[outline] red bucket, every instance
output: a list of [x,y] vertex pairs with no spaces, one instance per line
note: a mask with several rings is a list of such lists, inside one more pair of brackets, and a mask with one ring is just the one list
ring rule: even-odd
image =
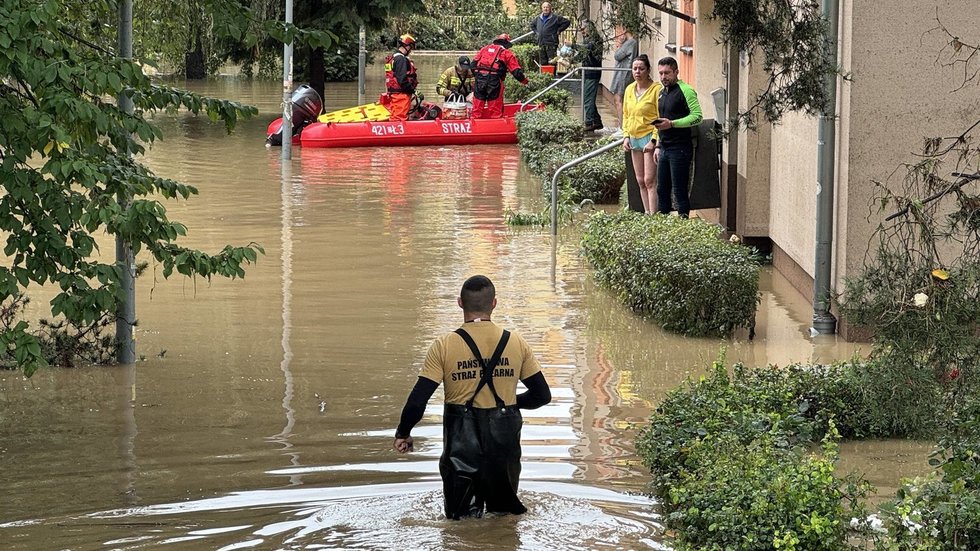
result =
[[554,76],[555,74],[556,67],[553,65],[543,65],[541,66],[540,67],[540,72]]

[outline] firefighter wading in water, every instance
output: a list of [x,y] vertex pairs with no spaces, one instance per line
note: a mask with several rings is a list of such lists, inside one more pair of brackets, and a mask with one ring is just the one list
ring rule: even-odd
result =
[[[417,381],[404,406],[394,440],[394,449],[401,454],[413,450],[412,428],[422,419],[426,404],[440,383],[444,383],[443,452],[439,464],[445,497],[445,515],[451,519],[482,516],[485,507],[488,512],[522,514],[527,510],[517,496],[521,455],[520,438],[522,423],[521,409],[535,409],[550,402],[552,393],[528,344],[520,335],[511,333],[493,323],[490,318],[496,303],[494,284],[485,276],[477,275],[465,280],[457,301],[463,312],[464,322],[462,327],[435,340],[430,346]],[[516,391],[519,379],[528,390],[518,395]]]
[[385,59],[385,78],[388,95],[388,102],[386,107],[391,113],[390,120],[407,120],[413,97],[418,84],[415,65],[408,56],[415,49],[416,41],[411,34],[402,34],[398,40],[398,49]]
[[529,82],[517,58],[509,49],[511,45],[510,36],[506,34],[500,34],[492,43],[482,48],[473,59],[473,72],[475,77],[473,107],[473,118],[499,118],[503,116],[504,106],[504,80],[508,71],[522,84],[527,86]]

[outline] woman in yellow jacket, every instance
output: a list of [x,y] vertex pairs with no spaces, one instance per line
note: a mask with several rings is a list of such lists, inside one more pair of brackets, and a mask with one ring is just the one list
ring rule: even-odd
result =
[[657,140],[657,131],[652,122],[659,117],[658,106],[659,95],[663,87],[659,80],[651,79],[651,64],[646,54],[641,54],[632,61],[631,70],[634,81],[625,88],[623,103],[623,130],[625,135],[623,146],[630,153],[645,213],[652,214],[656,212],[657,206],[656,194],[657,166],[654,156]]

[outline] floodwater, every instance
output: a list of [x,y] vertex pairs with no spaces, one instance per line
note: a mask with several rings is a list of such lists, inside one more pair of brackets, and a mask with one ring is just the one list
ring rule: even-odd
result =
[[[546,230],[508,228],[504,221],[505,210],[540,210],[546,203],[539,180],[521,164],[517,146],[316,150],[297,149],[283,171],[278,150],[263,147],[264,129],[280,106],[281,86],[224,78],[189,88],[259,106],[261,114],[229,136],[220,126],[183,114],[158,117],[167,139],[150,149],[146,162],[159,174],[197,186],[201,194],[186,202],[166,204],[170,216],[190,228],[185,244],[214,252],[226,244],[260,243],[266,252],[241,281],[165,278],[153,263],[137,283],[138,362],[135,366],[44,370],[28,380],[13,372],[0,372],[0,546],[4,549],[290,549],[661,549],[664,541],[657,505],[644,494],[650,481],[631,444],[655,403],[686,377],[702,373],[724,348],[727,360],[758,364],[846,359],[862,348],[830,338],[809,339],[810,306],[778,274],[764,273],[756,339],[690,339],[664,333],[626,310],[594,282],[579,252],[576,228],[565,228],[554,242]],[[461,281],[478,272],[492,277],[499,292],[495,321],[524,334],[538,354],[555,397],[551,405],[525,414],[522,496],[531,511],[523,516],[453,522],[443,519],[437,461],[441,448],[439,391],[415,434],[418,452],[401,457],[389,449],[402,404],[416,378],[428,342],[462,322],[455,300]],[[864,441],[845,449],[847,464],[887,490],[900,476],[924,472],[928,444]],[[328,110],[356,104],[355,84],[329,85]],[[430,86],[451,57],[419,57],[424,85]],[[381,88],[374,74],[368,90]]]

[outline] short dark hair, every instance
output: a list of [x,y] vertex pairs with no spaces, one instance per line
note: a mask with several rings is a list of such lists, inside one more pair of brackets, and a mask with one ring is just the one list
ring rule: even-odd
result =
[[632,60],[633,62],[637,61],[641,61],[648,71],[651,67],[651,65],[648,56],[645,54],[640,54]]
[[658,66],[670,66],[673,70],[678,71],[678,64],[675,58],[669,56],[666,57],[662,58],[658,61]]
[[492,309],[493,301],[495,297],[495,288],[490,279],[482,275],[476,275],[467,279],[463,285],[460,294],[461,301],[464,312],[489,313]]

